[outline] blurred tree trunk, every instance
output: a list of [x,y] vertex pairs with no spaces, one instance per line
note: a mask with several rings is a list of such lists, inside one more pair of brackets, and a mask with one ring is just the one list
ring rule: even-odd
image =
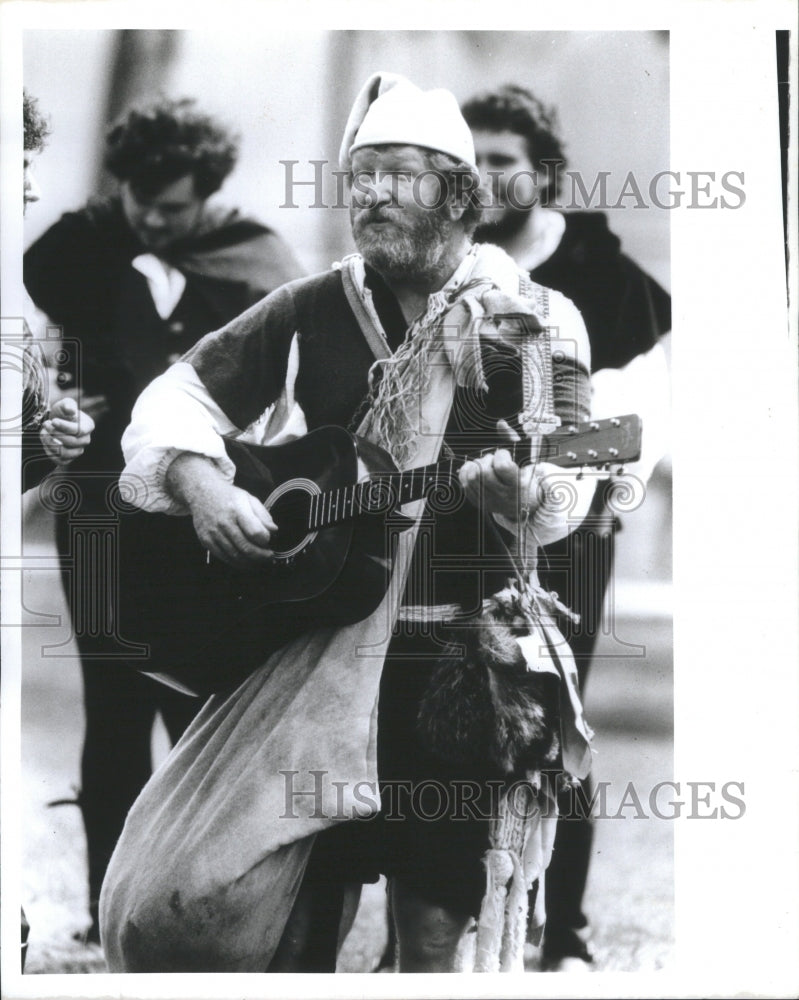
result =
[[359,54],[363,43],[358,32],[347,30],[329,32],[327,66],[323,77],[332,83],[323,90],[326,107],[326,122],[322,148],[328,152],[329,166],[323,171],[324,185],[324,203],[329,206],[337,205],[337,210],[321,212],[321,240],[324,247],[324,255],[321,259],[327,262],[339,259],[354,248],[348,211],[342,209],[348,202],[348,194],[344,184],[333,176],[333,172],[339,170],[338,154],[342,138],[343,125],[347,120],[354,98],[365,79],[360,76]]

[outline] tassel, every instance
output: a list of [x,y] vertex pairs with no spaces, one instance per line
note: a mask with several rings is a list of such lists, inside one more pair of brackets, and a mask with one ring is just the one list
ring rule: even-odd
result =
[[509,803],[506,795],[502,798],[497,816],[492,820],[490,834],[491,846],[484,857],[486,872],[486,889],[478,922],[475,964],[475,972],[522,971],[527,919],[527,895],[528,885],[521,857],[529,836],[531,826],[538,817],[533,784],[518,784],[513,789],[513,802]]
[[505,849],[489,849],[484,858],[487,876],[486,891],[482,902],[478,925],[475,961],[475,972],[498,972],[505,920],[506,886],[513,876],[514,865],[510,850]]
[[513,864],[513,871],[505,907],[505,921],[500,960],[500,972],[524,972],[524,947],[526,938],[528,907],[528,891],[521,862],[519,856],[512,852],[510,856]]

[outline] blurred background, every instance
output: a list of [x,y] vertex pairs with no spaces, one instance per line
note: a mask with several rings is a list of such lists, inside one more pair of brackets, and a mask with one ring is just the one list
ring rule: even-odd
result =
[[[346,208],[313,208],[314,188],[296,186],[287,200],[285,160],[294,160],[294,181],[314,180],[313,160],[326,160],[324,200],[329,207],[337,202],[334,178],[342,130],[353,99],[365,78],[376,69],[404,73],[423,88],[445,86],[460,100],[501,83],[520,83],[557,108],[569,169],[580,173],[589,192],[599,172],[606,172],[611,205],[631,170],[645,192],[650,178],[669,167],[669,53],[667,32],[289,31],[27,30],[24,34],[24,83],[50,118],[53,132],[35,166],[44,196],[25,218],[27,246],[65,211],[80,208],[91,194],[108,192],[111,186],[100,165],[105,127],[132,104],[160,95],[197,97],[202,107],[237,128],[243,138],[238,166],[216,198],[256,215],[286,239],[308,271],[320,270],[353,249]],[[82,722],[80,674],[54,558],[50,519],[29,495],[26,504],[22,781],[23,865],[23,900],[32,925],[28,972],[102,972],[102,954],[71,939],[86,922],[83,832],[77,808],[47,809],[47,801],[70,796],[78,780]],[[629,780],[646,789],[672,776],[671,543],[671,473],[667,455],[652,477],[644,505],[624,516],[608,615],[586,695],[587,716],[597,734],[597,779],[618,782],[618,797]],[[661,969],[669,963],[672,933],[672,837],[669,822],[600,821],[587,905],[596,925],[599,968],[635,971]],[[607,210],[609,224],[630,256],[669,290],[669,212],[635,207],[629,197],[620,208]],[[345,954],[345,968],[366,970],[380,946],[382,904],[378,890],[367,896],[363,916]],[[166,751],[163,732],[153,738],[156,759]]]
[[[309,271],[320,270],[352,248],[346,210],[313,209],[313,188],[295,188],[294,209],[285,208],[286,170],[280,160],[296,160],[295,180],[313,180],[312,160],[326,160],[335,170],[343,128],[353,99],[366,77],[378,69],[405,74],[423,88],[446,86],[461,101],[486,88],[511,81],[524,85],[558,110],[570,169],[582,174],[589,191],[598,172],[609,172],[609,201],[615,202],[629,170],[645,181],[668,166],[668,32],[285,31],[278,28],[267,32],[26,30],[23,57],[24,83],[51,117],[53,133],[36,168],[47,196],[26,221],[26,241],[31,242],[66,210],[81,207],[87,196],[108,184],[100,166],[105,127],[133,103],[161,94],[196,97],[203,107],[238,129],[242,137],[241,161],[218,197],[253,212],[284,235]],[[634,208],[630,198],[610,215],[611,228],[619,234],[628,253],[669,289],[668,211]],[[326,203],[335,202],[334,182],[327,174]]]

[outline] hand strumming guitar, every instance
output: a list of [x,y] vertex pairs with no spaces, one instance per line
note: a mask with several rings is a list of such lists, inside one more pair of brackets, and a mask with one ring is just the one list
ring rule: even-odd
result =
[[278,529],[268,511],[257,498],[229,482],[211,460],[197,454],[183,453],[173,461],[166,474],[166,484],[171,493],[190,509],[195,530],[200,542],[215,557],[231,565],[271,561],[273,553],[269,547],[271,534]]

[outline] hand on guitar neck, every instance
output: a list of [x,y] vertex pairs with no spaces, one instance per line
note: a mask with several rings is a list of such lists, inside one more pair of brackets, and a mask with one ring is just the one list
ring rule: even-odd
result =
[[[520,466],[515,462],[509,449],[502,448],[490,451],[464,463],[457,475],[466,497],[472,504],[513,521],[517,519],[522,511],[526,517],[535,511],[542,501],[541,480],[549,469],[538,464]],[[520,437],[504,419],[497,422],[497,429],[510,446],[519,442]]]
[[269,546],[271,535],[277,528],[269,512],[259,500],[248,492],[230,483],[211,460],[193,453],[183,453],[174,460],[167,471],[166,484],[171,493],[191,510],[194,528],[200,543],[215,557],[231,565],[272,562],[273,553]]

